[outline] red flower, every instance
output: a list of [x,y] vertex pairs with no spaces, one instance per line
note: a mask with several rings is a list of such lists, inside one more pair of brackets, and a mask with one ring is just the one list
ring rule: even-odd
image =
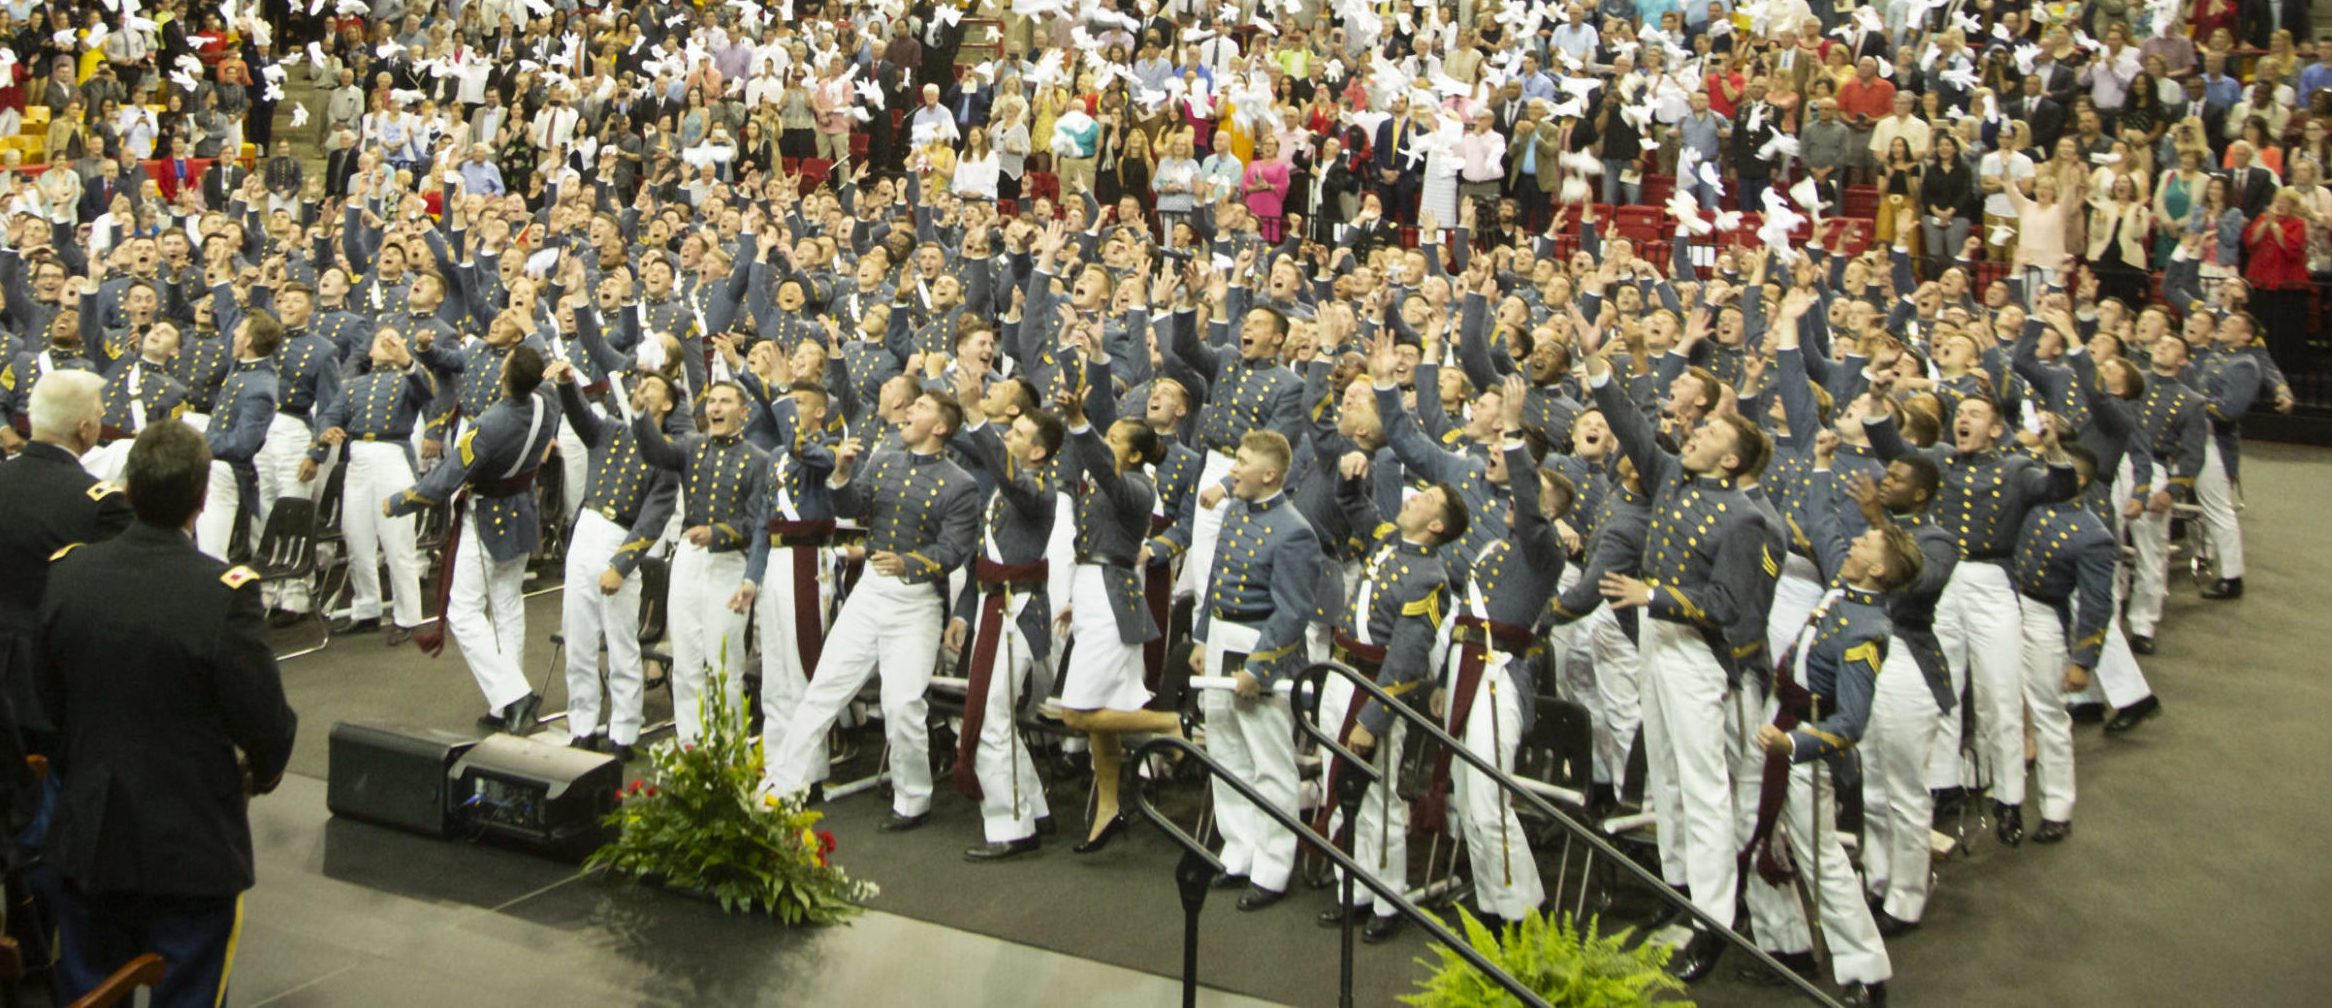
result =
[[838,847],[838,842],[834,833],[826,831],[817,831],[816,835],[818,840],[820,854],[822,855],[836,851]]
[[645,795],[652,797],[658,793],[656,787],[650,786],[645,789]]
[[634,794],[639,793],[644,786],[644,781],[640,779],[634,779],[629,786],[625,793],[630,794]]

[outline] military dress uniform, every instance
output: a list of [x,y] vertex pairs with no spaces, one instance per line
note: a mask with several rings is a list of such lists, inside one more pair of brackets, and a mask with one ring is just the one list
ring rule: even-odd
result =
[[870,677],[879,671],[895,815],[912,820],[928,813],[932,792],[926,695],[942,630],[945,605],[943,593],[950,572],[976,556],[981,514],[976,480],[944,455],[900,450],[877,454],[840,482],[829,478],[837,515],[857,517],[867,529],[866,551],[896,553],[905,567],[900,575],[885,574],[869,565],[841,607],[803,697],[780,730],[765,728],[765,791],[785,795],[806,789],[826,760],[825,732]]
[[[1441,560],[1441,547],[1406,540],[1392,523],[1382,521],[1365,479],[1344,480],[1341,494],[1353,525],[1370,527],[1374,532],[1351,609],[1349,626],[1336,631],[1333,654],[1404,703],[1417,703],[1435,680],[1446,615],[1450,613],[1449,572]],[[1315,828],[1331,838],[1347,828],[1352,832],[1349,847],[1355,861],[1393,892],[1407,891],[1409,805],[1397,793],[1407,724],[1373,696],[1365,696],[1348,680],[1333,675],[1323,684],[1317,723],[1348,747],[1355,727],[1365,728],[1376,741],[1367,758],[1377,773],[1352,822],[1344,821],[1338,801],[1339,779],[1352,770],[1332,756]],[[1391,904],[1377,901],[1370,889],[1355,887],[1355,908],[1374,907],[1376,917],[1391,918],[1398,912]]]
[[212,471],[214,484],[223,465],[233,478],[235,507],[218,509],[219,492],[215,485],[197,523],[196,540],[204,552],[219,558],[228,553],[237,520],[257,514],[258,475],[257,460],[278,414],[280,397],[278,375],[271,357],[235,361],[222,383],[204,433],[214,460]]
[[[252,464],[256,478],[256,511],[252,513],[250,536],[256,545],[279,497],[314,498],[314,483],[298,478],[302,461],[306,459],[315,435],[310,424],[317,410],[337,399],[340,373],[335,349],[328,341],[301,330],[289,330],[272,358],[277,372],[278,406]],[[293,612],[306,612],[309,606],[307,585],[297,579],[273,585],[263,592],[276,607]]]
[[120,486],[95,479],[67,450],[47,442],[28,442],[17,456],[0,463],[0,569],[9,573],[0,579],[0,678],[0,702],[8,705],[8,721],[0,730],[0,779],[13,786],[31,784],[19,778],[27,751],[50,752],[54,726],[42,711],[35,688],[33,653],[38,611],[53,557],[70,545],[111,539],[131,523],[131,510]]
[[[1069,657],[1060,702],[1069,710],[1141,710],[1153,697],[1144,682],[1143,647],[1164,634],[1145,602],[1136,558],[1148,532],[1157,497],[1153,478],[1138,470],[1117,473],[1115,458],[1102,436],[1102,417],[1071,431],[1068,468],[1062,474],[1075,488],[1074,568],[1070,590],[1071,634],[1077,644]],[[1105,390],[1092,398],[1106,399]],[[1106,378],[1097,386],[1106,390]]]
[[452,527],[459,541],[447,547],[449,570],[440,573],[443,624],[458,640],[464,659],[493,712],[508,716],[513,706],[534,698],[523,670],[525,611],[522,591],[527,558],[540,544],[540,522],[532,489],[536,472],[554,437],[557,407],[545,388],[531,395],[500,400],[476,420],[441,461],[412,487],[386,499],[388,516],[408,516],[427,506],[455,506],[462,512]]
[[2205,448],[2203,466],[2194,485],[2195,499],[2201,511],[2202,525],[2211,538],[2217,578],[2239,584],[2245,570],[2242,537],[2235,509],[2233,490],[2240,452],[2240,422],[2268,385],[2260,362],[2264,355],[2256,356],[2246,349],[2222,350],[2215,347],[2202,354],[2187,369],[2196,380],[2194,387],[2204,394],[2211,436]]
[[[2120,543],[2101,519],[2074,501],[2034,508],[2027,516],[2019,538],[2013,570],[2017,587],[2023,598],[2023,694],[2036,742],[2035,779],[2045,823],[2069,823],[2076,796],[2072,725],[2059,687],[2068,665],[2095,670],[2107,639],[2106,625],[2114,617],[2112,584]],[[2002,774],[2023,780],[2024,772],[2019,767]],[[2020,799],[2024,791],[2020,786],[2011,790]]]
[[[1197,333],[1196,312],[1177,312],[1172,321],[1174,352],[1209,382],[1209,394],[1199,410],[1197,446],[1207,452],[1199,481],[1201,487],[1219,484],[1229,473],[1241,439],[1249,432],[1267,429],[1286,435],[1291,446],[1302,441],[1303,384],[1299,376],[1275,360],[1246,360],[1232,347],[1205,346]],[[1230,511],[1228,502],[1196,510],[1182,576],[1183,587],[1195,596],[1202,596],[1211,579],[1221,531]]]
[[296,726],[266,641],[256,573],[201,555],[183,531],[138,523],[115,538],[72,549],[51,568],[39,618],[41,688],[63,736],[54,766],[61,787],[46,854],[65,882],[66,896],[57,909],[61,939],[57,981],[60,996],[78,999],[139,953],[158,952],[168,965],[154,1004],[216,1004],[224,1000],[240,921],[240,894],[255,881],[245,795],[270,791],[281,778],[292,751]]
[[[840,583],[841,567],[835,548],[836,518],[827,481],[837,463],[822,433],[802,426],[792,399],[773,399],[779,447],[768,455],[771,470],[761,500],[755,503],[752,533],[744,580],[758,586],[756,602],[762,664],[761,702],[765,731],[773,732],[793,715],[825,646]],[[829,768],[820,760],[812,768],[811,782],[825,781]],[[773,560],[777,567],[776,577],[769,576]]]
[[[578,499],[579,513],[567,544],[562,613],[570,741],[581,742],[598,736],[604,719],[607,741],[618,747],[637,743],[641,727],[644,678],[638,627],[641,585],[636,569],[663,534],[675,508],[679,481],[674,475],[650,465],[641,455],[632,425],[604,419],[591,410],[575,385],[562,383],[557,389],[566,421],[589,452],[571,456],[573,467],[587,475],[586,489]],[[617,592],[607,593],[600,586],[600,574],[611,569],[623,577]],[[599,653],[606,652],[606,713],[602,718]]]
[[1780,570],[1781,534],[1732,478],[1695,476],[1659,447],[1649,422],[1633,407],[1624,388],[1608,375],[1592,384],[1592,395],[1650,494],[1642,571],[1653,595],[1639,621],[1638,652],[1643,664],[1643,729],[1652,781],[1667,785],[1654,810],[1663,849],[1676,844],[1694,904],[1715,921],[1733,920],[1737,874],[1727,754],[1743,745],[1740,723],[1727,710],[1736,704],[1741,670],[1763,664],[1765,619]]
[[732,611],[727,603],[744,578],[755,504],[764,495],[768,472],[767,455],[737,434],[668,436],[650,416],[634,417],[631,429],[641,455],[653,467],[682,474],[682,529],[708,528],[708,540],[700,545],[682,536],[673,558],[667,611],[673,660],[672,687],[677,737],[692,743],[703,734],[702,691],[714,673],[721,675],[731,714],[741,720],[746,648],[746,614]]
[[29,433],[29,407],[31,391],[43,375],[59,370],[101,371],[98,365],[86,355],[86,348],[67,349],[50,344],[45,349],[33,350],[28,348],[17,351],[0,372],[0,401],[5,401],[7,418],[22,433]]
[[[1614,609],[1603,598],[1598,587],[1604,573],[1638,576],[1650,517],[1650,499],[1602,472],[1594,480],[1606,484],[1598,499],[1581,548],[1585,564],[1549,603],[1548,610],[1555,628],[1576,624],[1571,636],[1585,635],[1594,675],[1593,780],[1610,783],[1616,790],[1625,785],[1628,764],[1643,717],[1642,666],[1639,653],[1640,615],[1634,608]],[[1661,845],[1664,876],[1672,885],[1685,886],[1680,845]],[[1673,789],[1673,782],[1647,767],[1646,793],[1655,808],[1660,796]]]
[[[415,467],[409,442],[418,417],[436,392],[434,380],[427,369],[412,363],[403,368],[372,367],[368,361],[367,369],[350,377],[339,395],[318,410],[316,424],[320,431],[343,430],[342,463],[346,468],[342,498],[359,506],[342,508],[342,531],[348,550],[352,621],[377,620],[382,614],[381,561],[385,558],[390,575],[391,616],[395,626],[410,631],[425,620],[415,522],[411,516],[386,517],[368,505],[414,483]],[[307,452],[307,458],[321,465],[330,451],[320,436]]]
[[[1756,811],[1749,844],[1754,852],[1779,832],[1786,843],[1799,879],[1820,917],[1834,978],[1840,985],[1882,983],[1891,977],[1891,963],[1860,884],[1834,832],[1836,796],[1819,768],[1849,763],[1868,723],[1875,685],[1885,661],[1892,629],[1882,595],[1840,581],[1836,573],[1847,553],[1847,542],[1834,515],[1813,517],[1827,527],[1810,531],[1830,587],[1815,606],[1797,640],[1776,665],[1762,706],[1789,735],[1792,747],[1785,758],[1748,747],[1740,771],[1745,778],[1760,782],[1742,808]],[[1796,953],[1811,951],[1811,936],[1802,903],[1759,873],[1750,878],[1743,894],[1759,944],[1770,951]],[[1815,489],[1813,507],[1831,505],[1832,490],[1826,485]]]
[[178,420],[186,411],[189,394],[185,385],[168,373],[166,362],[153,362],[135,354],[115,362],[108,370],[102,395],[101,444],[83,456],[83,464],[100,479],[119,480],[126,464],[130,441],[150,420]]
[[952,780],[960,791],[979,802],[986,843],[1009,843],[1034,837],[1037,819],[1050,815],[1035,768],[1017,731],[1016,712],[1037,657],[1052,651],[1047,552],[1061,508],[1053,459],[1028,467],[1010,456],[993,424],[966,429],[954,442],[993,479],[994,487],[983,507],[981,543],[952,613],[968,625],[963,658],[966,687],[963,728],[959,733]]
[[[1894,517],[1914,538],[1925,561],[1917,578],[1886,595],[1892,630],[1859,749],[1864,803],[1864,841],[1861,852],[1865,888],[1883,911],[1896,921],[1918,923],[1929,893],[1934,796],[1927,783],[1927,767],[1949,712],[1959,703],[1935,629],[1936,609],[1960,557],[1956,539],[1932,521],[1931,509]],[[1840,510],[1840,525],[1853,528],[1846,520],[1851,511]],[[1957,737],[1947,741],[1947,751],[1956,751]]]
[[1142,576],[1144,601],[1161,634],[1144,645],[1145,682],[1154,688],[1163,676],[1167,657],[1169,630],[1172,620],[1172,601],[1178,566],[1188,548],[1204,462],[1200,452],[1166,435],[1159,436],[1166,444],[1166,457],[1155,466],[1155,501],[1149,521],[1149,559]]
[[[2155,454],[2153,462],[2161,480],[2155,487],[2168,492],[2176,503],[2197,500],[2203,478],[2218,458],[2208,431],[2208,400],[2179,379],[2157,373],[2147,375],[2146,392],[2139,405],[2139,425]],[[2135,638],[2155,637],[2167,589],[2171,515],[2148,510],[2131,522],[2130,536],[2135,550],[2135,566],[2125,617],[2128,633]],[[2224,482],[2223,465],[2217,471],[2216,480]],[[2214,548],[2221,539],[2213,532]]]
[[[1533,718],[1539,666],[1548,659],[1547,646],[1537,630],[1561,581],[1567,559],[1560,538],[1541,510],[1538,470],[1520,441],[1509,441],[1503,449],[1513,495],[1512,526],[1506,537],[1494,539],[1474,558],[1451,633],[1454,659],[1445,665],[1442,681],[1448,690],[1446,729],[1469,749],[1511,772],[1515,753]],[[1451,775],[1456,831],[1469,853],[1477,904],[1484,912],[1509,920],[1521,919],[1544,900],[1543,885],[1522,826],[1501,786],[1469,764],[1452,767],[1446,749],[1438,755],[1431,793],[1438,793]]]
[[[1226,494],[1219,552],[1222,560],[1207,577],[1194,628],[1193,641],[1203,649],[1205,671],[1226,678],[1245,670],[1263,690],[1254,700],[1239,699],[1230,689],[1207,689],[1201,697],[1210,754],[1286,814],[1297,815],[1298,782],[1290,700],[1274,688],[1304,666],[1304,629],[1316,607],[1321,552],[1315,531],[1283,492],[1253,503]],[[1264,816],[1235,791],[1218,781],[1209,784],[1224,845],[1219,856],[1228,876],[1246,878],[1254,888],[1275,896],[1285,892],[1296,854],[1296,836]]]
[[[2022,665],[2021,652],[2022,607],[2007,568],[2025,515],[2031,508],[2068,499],[2078,491],[2071,465],[2043,464],[2035,458],[1994,447],[1964,454],[1940,444],[1924,450],[1941,472],[1941,483],[1929,514],[1957,539],[1962,557],[1938,601],[1936,632],[1953,678],[1953,695],[1968,691],[1973,711],[1954,707],[1930,759],[1928,781],[1930,789],[1954,788],[1963,784],[1956,745],[1963,717],[1977,718],[1976,754],[1993,771],[1995,800],[2014,805],[2022,798],[2021,775],[2013,772],[2023,761]],[[1900,436],[1892,415],[1865,418],[1865,429],[1878,456],[1890,462],[1914,451]]]

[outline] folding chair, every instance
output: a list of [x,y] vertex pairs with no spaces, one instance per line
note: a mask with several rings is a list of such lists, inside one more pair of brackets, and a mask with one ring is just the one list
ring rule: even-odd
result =
[[310,647],[277,656],[279,660],[303,656],[323,650],[330,642],[329,620],[323,616],[323,600],[317,590],[316,539],[316,503],[309,497],[286,496],[278,498],[246,565],[259,573],[261,586],[306,582],[311,594],[311,616],[320,628],[318,643]]

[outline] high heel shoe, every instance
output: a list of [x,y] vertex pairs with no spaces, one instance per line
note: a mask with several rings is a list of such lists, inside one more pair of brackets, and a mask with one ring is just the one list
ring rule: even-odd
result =
[[1079,855],[1091,854],[1103,850],[1120,834],[1128,827],[1129,822],[1124,813],[1120,812],[1112,817],[1100,832],[1072,847],[1072,852]]

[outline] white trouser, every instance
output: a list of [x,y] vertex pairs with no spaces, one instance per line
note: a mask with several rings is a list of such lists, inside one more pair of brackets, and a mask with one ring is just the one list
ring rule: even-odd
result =
[[[1544,900],[1543,884],[1522,826],[1507,795],[1495,782],[1463,760],[1452,759],[1450,810],[1470,860],[1477,904],[1483,912],[1507,919],[1520,919]],[[1513,658],[1492,651],[1478,683],[1466,725],[1457,737],[1468,750],[1511,772],[1521,730],[1520,697],[1505,669]]]
[[2128,633],[2152,638],[2159,623],[2167,589],[2171,515],[2147,510],[2129,523],[2134,552],[2134,566],[2125,617]]
[[[1753,743],[1757,726],[1773,723],[1779,703],[1754,687],[1736,691],[1728,707],[1733,731],[1729,732],[1727,758],[1733,773],[1734,828],[1731,839],[1736,851],[1746,848],[1754,834],[1756,814],[1760,802],[1766,753]],[[1811,926],[1792,889],[1772,886],[1752,871],[1744,880],[1743,901],[1749,917],[1752,934],[1759,947],[1772,952],[1797,952],[1811,948]]]
[[2241,533],[2234,507],[2233,489],[2216,438],[2205,438],[2204,464],[2196,479],[2195,495],[2202,514],[2202,531],[2211,537],[2216,556],[2217,576],[2224,578],[2240,578],[2244,576],[2245,566]]
[[1728,710],[1728,688],[1725,671],[1698,630],[1681,624],[1644,617],[1639,624],[1644,684],[1642,714],[1650,778],[1662,793],[1653,803],[1664,867],[1675,856],[1696,906],[1717,922],[1734,920],[1737,871],[1733,794],[1727,774],[1727,754],[1740,728]]
[[[2022,606],[2022,701],[2032,727],[2036,748],[2035,766],[2043,820],[2069,823],[2075,799],[2075,772],[2071,720],[2059,688],[2068,662],[2067,635],[2054,607],[2028,598]],[[2025,797],[2025,775],[2021,761],[2012,766],[2003,763],[1995,769],[1994,797],[2005,804],[2021,805]]]
[[683,540],[676,549],[671,569],[667,614],[673,666],[671,676],[676,735],[684,743],[692,743],[702,735],[704,721],[702,694],[711,675],[722,675],[732,729],[742,730],[746,615],[732,611],[727,604],[742,581],[746,557],[742,551],[716,553]]
[[787,795],[807,788],[827,761],[826,732],[843,709],[854,699],[868,678],[881,672],[880,704],[885,722],[894,811],[903,816],[920,816],[930,809],[932,786],[926,694],[938,652],[943,609],[938,587],[908,582],[868,569],[841,606],[810,683],[771,748],[765,727],[765,791]]
[[1928,753],[1944,720],[1920,667],[1901,638],[1890,639],[1887,657],[1876,682],[1869,719],[1859,749],[1862,765],[1864,820],[1862,858],[1867,890],[1884,901],[1883,909],[1893,918],[1913,923],[1921,919],[1929,889],[1933,796],[1924,779]]
[[[1830,824],[1835,821],[1834,779],[1828,767],[1818,760],[1791,766],[1787,793],[1776,828],[1783,834],[1800,877],[1794,885],[1804,885],[1814,898],[1832,963],[1833,977],[1839,984],[1884,982],[1891,977],[1891,964],[1857,878]],[[1803,912],[1796,893],[1753,881],[1746,891],[1761,946],[1776,949],[1766,936],[1765,918],[1796,917],[1800,940],[1784,944],[1777,950],[1791,952],[1810,950],[1810,935],[1803,930]],[[1754,805],[1746,813],[1754,818]]]
[[[1186,551],[1176,594],[1197,597],[1202,605],[1211,579],[1211,570],[1223,522],[1231,498],[1226,492],[1216,506],[1209,508],[1195,503],[1190,548]],[[1201,476],[1192,493],[1203,493],[1206,488],[1216,486],[1229,474],[1233,461],[1231,456],[1210,450],[1204,451]]]
[[581,512],[567,550],[563,610],[568,706],[567,728],[573,740],[597,734],[601,726],[600,649],[606,648],[607,737],[611,742],[628,745],[637,741],[642,724],[643,669],[638,626],[641,580],[636,570],[626,576],[615,594],[603,593],[599,579],[630,532],[596,511]]
[[[1406,722],[1395,715],[1366,758],[1379,776],[1366,790],[1352,828],[1350,850],[1354,861],[1380,884],[1397,893],[1406,893],[1407,883],[1409,804],[1397,795]],[[1329,676],[1322,690],[1318,724],[1332,731],[1342,727],[1353,704],[1365,701],[1350,681],[1340,676]],[[1373,908],[1379,916],[1393,916],[1397,911],[1392,904],[1375,900],[1373,891],[1355,881],[1352,905]],[[1330,815],[1330,837],[1345,825],[1341,809]],[[1330,792],[1322,797],[1333,807],[1339,798]],[[1333,766],[1336,758],[1330,755],[1328,766]]]
[[425,618],[420,586],[421,563],[416,544],[416,518],[410,514],[387,518],[380,513],[377,502],[413,485],[415,478],[403,445],[395,442],[365,442],[352,439],[344,443],[346,472],[342,508],[344,540],[347,546],[352,597],[350,619],[375,619],[382,614],[381,560],[385,557],[389,572],[394,624],[408,629],[420,625]]
[[[1608,605],[1602,605],[1579,623],[1592,655],[1599,709],[1593,732],[1597,767],[1608,769],[1610,782],[1616,789],[1625,787],[1629,758],[1642,717],[1639,683],[1640,665],[1637,646]],[[1683,881],[1679,861],[1670,882]]]
[[984,840],[993,843],[1011,842],[1034,836],[1038,819],[1051,815],[1035,766],[1017,730],[1016,708],[1027,687],[1027,677],[1034,662],[1030,645],[1016,623],[1018,614],[1027,603],[1028,596],[1019,594],[1000,618],[1006,623],[999,635],[979,737],[974,753],[974,771],[982,793],[980,804]]
[[485,550],[472,513],[466,512],[444,619],[491,710],[498,712],[532,692],[522,670],[525,633],[523,586],[526,559],[523,555],[508,561],[493,561]]
[[[816,573],[818,623],[822,630],[830,625],[836,581],[831,551],[821,546],[784,546],[772,543],[765,576],[757,595],[757,623],[762,664],[761,700],[764,740],[771,740],[796,711],[808,686],[811,668],[804,663],[795,607],[796,590],[794,576],[797,565],[811,564]],[[828,762],[819,759],[812,764],[808,782],[823,782],[829,778]]]
[[2006,569],[1998,563],[1964,560],[1956,566],[1938,602],[1935,630],[1953,680],[1954,696],[1961,696],[1972,685],[1972,704],[1957,704],[1930,754],[1928,784],[1933,789],[1964,784],[1960,769],[1961,718],[1976,718],[1974,750],[1978,758],[1996,777],[2016,775],[2023,759],[2021,597],[2012,589]]
[[[226,462],[215,460],[211,461],[203,508],[196,519],[195,538],[199,551],[222,561],[227,559],[234,525],[240,508],[239,492],[233,470]],[[206,431],[209,421],[208,414],[189,413],[181,415],[181,420],[197,431]],[[377,509],[379,502],[377,498],[367,503]],[[122,459],[126,463],[126,448]]]
[[1824,593],[1821,576],[1813,562],[1795,553],[1789,553],[1777,582],[1767,621],[1768,655],[1778,657],[1789,653],[1790,648],[1796,644],[1807,620]]
[[[276,499],[288,496],[313,498],[313,483],[298,480],[299,469],[311,442],[310,426],[302,419],[278,412],[272,419],[265,438],[254,460],[257,477],[257,512],[252,518],[249,534],[254,548],[259,543]],[[265,593],[276,607],[294,612],[306,612],[309,606],[307,584],[295,579],[269,586]]]
[[2101,702],[2116,709],[2128,707],[2153,695],[2150,687],[2123,631],[2121,611],[2128,580],[2116,572],[2113,617],[2107,621],[2105,638],[2089,686],[2074,697],[2068,698],[2068,702]]
[[560,525],[577,515],[583,504],[590,464],[589,449],[562,415],[555,436],[558,453],[561,457],[562,513],[555,516],[546,516],[546,523]]
[[[1227,770],[1251,786],[1276,807],[1291,815],[1298,814],[1298,783],[1290,699],[1270,689],[1253,701],[1240,700],[1232,690],[1210,689],[1202,692],[1202,708],[1207,728],[1207,749]],[[1252,884],[1268,890],[1285,892],[1297,852],[1297,837],[1260,812],[1228,786],[1214,780],[1211,786],[1217,822],[1225,841],[1220,856],[1228,874],[1246,876]],[[1211,619],[1208,638],[1203,644],[1206,670],[1218,675],[1230,673],[1223,663],[1224,653],[1248,654],[1258,638],[1257,628]]]

